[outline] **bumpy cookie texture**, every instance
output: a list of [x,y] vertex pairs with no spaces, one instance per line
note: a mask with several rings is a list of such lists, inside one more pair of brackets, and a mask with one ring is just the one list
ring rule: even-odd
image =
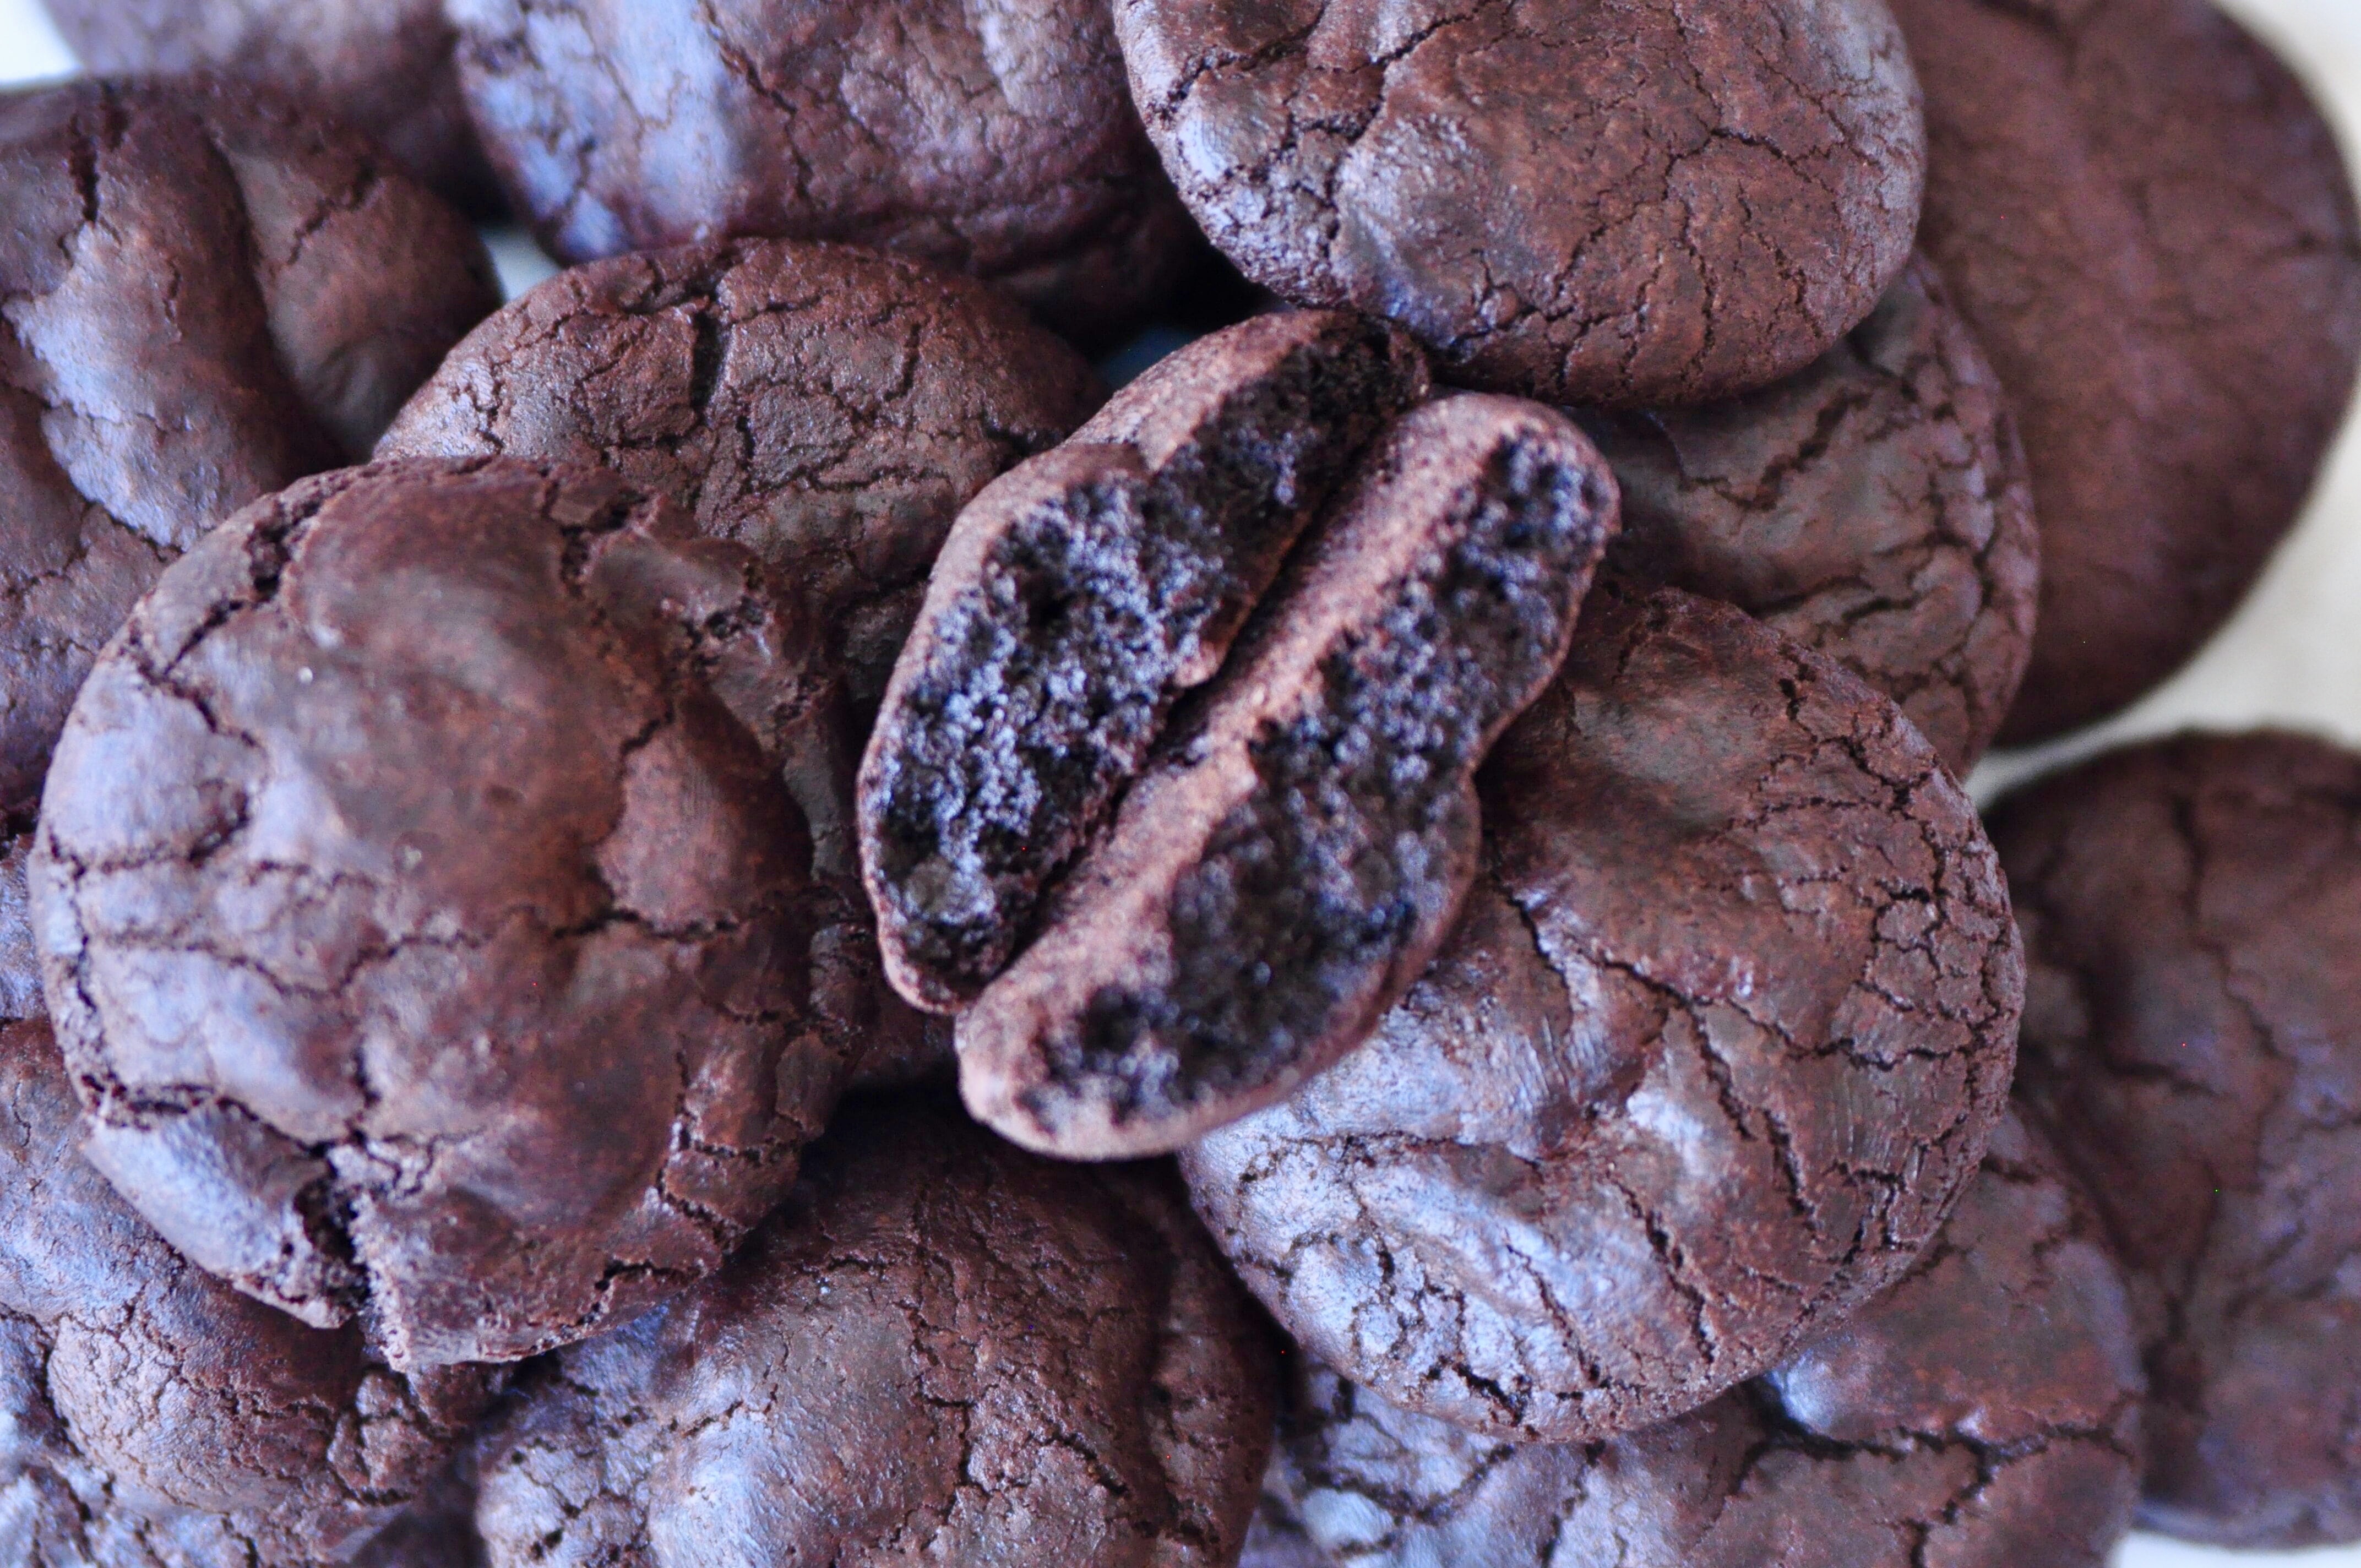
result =
[[1013,285],[1055,326],[1102,334],[1161,297],[1191,257],[1185,221],[1133,114],[1104,5],[1089,0],[916,0],[890,5],[826,0],[454,0],[445,7],[461,32],[460,67],[472,111],[504,183],[553,253],[570,261],[739,234],[859,242]]
[[1701,409],[1582,416],[1582,422],[1614,466],[1623,497],[1624,531],[1609,558],[1610,571],[1730,602],[1850,669],[1901,706],[1959,776],[1964,778],[1992,742],[2018,690],[2032,642],[2040,552],[2025,455],[1996,378],[1929,263],[1916,258],[1867,321],[1807,369],[1764,391]]
[[1459,6],[1356,0],[1116,0],[1115,24],[1142,115],[1182,197],[1215,244],[1250,278],[1297,303],[1360,308],[1397,319],[1429,346],[1454,382],[1570,403],[1688,402],[1734,395],[1802,368],[1866,316],[1907,259],[1923,181],[1924,137],[1914,77],[1899,33],[1880,0],[1769,0],[1739,7],[1675,0],[1477,0]]
[[1827,1332],[1909,1266],[1975,1168],[2009,1083],[2022,992],[2022,958],[1998,864],[1969,803],[1915,727],[1852,675],[1727,607],[1666,589],[1644,598],[1594,591],[1564,675],[1499,747],[1482,782],[1487,839],[1476,887],[1451,942],[1367,1045],[1279,1106],[1211,1135],[1182,1157],[1196,1205],[1245,1278],[1307,1351],[1389,1401],[1509,1441],[1567,1442],[1626,1431],[1696,1407]]
[[455,38],[437,0],[41,0],[84,66],[98,75],[216,72],[275,92],[315,113],[348,123],[377,138],[410,176],[475,210],[491,204],[494,186],[467,116],[452,59]]
[[803,825],[754,739],[713,693],[764,654],[766,603],[737,546],[690,538],[685,518],[609,476],[500,461],[394,464],[309,480],[228,521],[170,570],[99,663],[70,721],[46,790],[32,871],[35,927],[54,1019],[92,1119],[90,1158],[182,1252],[246,1291],[321,1326],[357,1319],[397,1367],[518,1358],[598,1330],[707,1275],[785,1192],[845,1066],[806,1018],[806,949],[796,928],[810,853]]
[[1341,313],[1294,313],[1257,317],[1177,351],[1123,390],[1063,447],[1001,478],[961,514],[937,567],[864,758],[859,792],[862,866],[895,984],[917,1005],[946,1012],[973,1000],[1027,938],[1046,890],[1098,833],[1181,696],[1212,678],[1291,546],[1372,439],[1428,390],[1424,360],[1405,337],[1378,323]]
[[35,835],[33,815],[29,812],[0,819],[0,1022],[47,1017],[38,947],[31,927],[28,869]]
[[2291,73],[2208,0],[1894,0],[1925,78],[1931,151],[1924,245],[1989,354],[2018,416],[2031,463],[2044,548],[2040,619],[2029,675],[2002,739],[2016,744],[2046,738],[2125,707],[2179,667],[2233,610],[2298,512],[2349,401],[2361,347],[2361,225],[2334,133]]
[[878,701],[925,590],[927,576],[960,509],[1003,471],[1061,441],[1093,411],[1104,391],[1073,352],[981,286],[849,247],[758,240],[694,247],[577,267],[541,285],[477,328],[403,410],[379,446],[379,455],[506,455],[609,467],[681,500],[705,534],[745,543],[834,637],[829,651],[864,714]]
[[2130,1273],[2151,1383],[2143,1521],[2177,1534],[2234,1546],[2298,1546],[2361,1535],[2361,981],[2352,959],[2361,939],[2361,759],[2310,739],[2266,733],[2233,738],[2186,738],[2116,752],[2011,797],[1993,815],[1993,830],[2012,879],[2032,964],[2022,1082],[2098,1197]]
[[305,474],[363,455],[404,397],[499,297],[488,257],[458,215],[389,166],[370,145],[255,95],[198,83],[145,86],[84,83],[0,98],[0,810],[30,806],[67,708],[100,648],[165,566],[222,517]]
[[1989,1158],[1932,1248],[1898,1284],[1842,1330],[1758,1380],[1675,1422],[1607,1442],[1563,1446],[1507,1444],[1400,1410],[1317,1368],[1301,1379],[1244,1568],[1314,1568],[1481,1563],[1494,1568],[1610,1563],[1634,1568],[2101,1568],[2132,1522],[2142,1378],[2122,1281],[2095,1214],[2050,1155],[2013,1116],[2001,1124]]
[[1479,831],[1474,774],[1496,739],[1554,676],[1616,519],[1616,491],[1602,458],[1566,420],[1542,406],[1492,394],[1456,394],[1406,414],[1381,438],[1262,606],[1219,676],[1164,740],[1101,842],[1058,890],[1039,938],[958,1019],[962,1095],[978,1116],[1016,1142],[1070,1157],[1116,1158],[1169,1151],[1278,1099],[1359,1044],[1435,953],[1475,876]]
[[813,1150],[791,1203],[715,1278],[656,1313],[559,1355],[528,1377],[511,1410],[480,1444],[480,1525],[495,1568],[549,1563],[1056,1563],[1082,1568],[1222,1568],[1235,1562],[1268,1451],[1278,1369],[1251,1305],[1197,1228],[1168,1168],[1047,1166],[925,1100],[856,1105]]
[[18,1022],[0,1028],[0,1557],[27,1568],[248,1568],[342,1561],[425,1493],[495,1389],[483,1369],[461,1368],[405,1379],[369,1358],[355,1328],[321,1332],[245,1298],[182,1260],[81,1157],[78,1109],[47,1025]]

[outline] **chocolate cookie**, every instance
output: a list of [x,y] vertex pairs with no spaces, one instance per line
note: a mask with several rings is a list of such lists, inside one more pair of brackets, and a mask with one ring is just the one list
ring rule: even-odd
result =
[[1408,413],[1382,438],[1263,606],[1216,681],[1166,737],[1101,840],[1056,893],[1037,938],[959,1019],[955,1033],[964,1099],[983,1121],[1019,1143],[1071,1157],[1123,1157],[1170,1150],[1279,1098],[1357,1045],[1422,969],[1446,934],[1473,877],[1479,830],[1473,775],[1495,740],[1554,674],[1615,519],[1615,491],[1603,462],[1569,422],[1539,405],[1486,394],[1458,394]]
[[1262,315],[1180,349],[1127,387],[1061,449],[1006,475],[959,517],[868,747],[859,791],[862,861],[894,982],[917,1004],[946,1013],[972,1001],[1011,959],[1049,884],[1099,831],[1181,695],[1211,679],[1300,533],[1386,423],[1427,393],[1425,364],[1404,337],[1366,319],[1333,312]]
[[254,94],[199,84],[140,86],[82,83],[0,98],[0,296],[8,300],[0,348],[0,811],[30,806],[65,713],[99,649],[168,562],[223,516],[305,474],[363,455],[402,399],[499,297],[488,256],[460,216],[390,168],[368,144]]
[[685,517],[608,475],[497,461],[381,465],[305,482],[225,523],[167,573],[102,660],[74,708],[49,780],[32,867],[34,921],[58,1031],[91,1116],[90,1158],[183,1253],[247,1292],[320,1326],[357,1319],[396,1367],[519,1358],[623,1320],[709,1272],[788,1190],[798,1146],[817,1132],[846,1066],[806,1020],[806,951],[796,929],[809,855],[804,826],[754,740],[714,693],[794,630],[773,625],[752,559],[732,544],[690,540]]
[[1322,0],[1116,0],[1115,27],[1146,124],[1182,198],[1213,241],[1250,278],[1296,303],[1365,309],[1397,319],[1432,349],[1454,382],[1574,403],[1696,402],[1730,396],[1800,370],[1865,317],[1906,261],[1918,214],[1925,148],[1916,85],[1900,34],[1878,0],[1766,0],[1696,14],[1675,0],[1602,5],[1585,0],[1484,0],[1455,9],[1328,5]]
[[2011,1116],[1935,1245],[1901,1281],[1841,1330],[1763,1377],[1678,1420],[1607,1443],[1513,1446],[1397,1409],[1323,1371],[1308,1368],[1267,1484],[1266,1513],[1245,1556],[1246,1568],[1481,1563],[1492,1568],[1612,1563],[1627,1568],[2101,1568],[2129,1527],[2136,1491],[2141,1376],[2121,1278],[2094,1215],[2044,1148]]
[[1975,1168],[2010,1081],[2023,965],[1999,866],[1969,803],[1915,727],[1854,676],[1727,607],[1666,589],[1644,599],[1605,587],[1593,594],[1564,674],[1497,750],[1481,784],[1487,839],[1464,916],[1444,951],[1364,1047],[1280,1105],[1211,1135],[1182,1157],[1196,1204],[1243,1277],[1307,1351],[1386,1400],[1511,1442],[1573,1442],[1631,1430],[1694,1408],[1828,1331],[1910,1266]]
[[451,0],[446,9],[461,32],[460,69],[474,115],[506,186],[554,255],[571,261],[734,235],[843,240],[875,246],[1011,285],[1052,325],[1099,335],[1159,298],[1190,258],[1189,230],[1132,111],[1104,5],[1089,0],[906,0],[889,6],[843,0]]
[[344,121],[377,138],[409,175],[474,210],[488,209],[496,198],[489,170],[478,148],[451,59],[455,39],[437,0],[41,0],[83,65],[100,75],[214,72],[277,92],[315,113]]
[[2031,669],[2002,739],[2015,744],[2046,738],[2121,709],[2167,677],[2229,616],[2296,515],[2349,400],[2361,346],[2361,225],[2334,134],[2298,82],[2257,42],[2207,0],[1894,0],[1924,75],[1932,151],[1922,240],[1996,367],[2023,428],[2041,516],[2044,585]]
[[1220,1567],[1235,1562],[1268,1449],[1276,1368],[1250,1305],[1195,1226],[1168,1169],[1058,1167],[1033,1159],[927,1102],[870,1102],[851,1110],[812,1151],[789,1206],[710,1282],[628,1328],[564,1352],[526,1380],[519,1400],[481,1446],[479,1520],[494,1568],[561,1562],[1060,1564],[1061,1568]]
[[2024,452],[1994,375],[1929,263],[1916,259],[1870,319],[1806,371],[1760,393],[1702,409],[1583,416],[1583,423],[1614,466],[1623,497],[1624,528],[1608,566],[1634,580],[1675,586],[1737,605],[1848,668],[1895,700],[1962,779],[1988,748],[2015,695],[2032,643],[2039,548]]
[[2294,735],[2264,734],[2160,741],[2108,755],[2010,797],[1992,819],[2016,899],[2031,963],[2022,1082],[2092,1189],[2128,1267],[2151,1384],[2143,1521],[2189,1538],[2254,1548],[2361,1540],[2361,985],[2352,958],[2361,944],[2361,758]]
[[407,1379],[371,1360],[356,1328],[320,1332],[239,1295],[183,1261],[81,1157],[77,1108],[46,1024],[17,1023],[0,1027],[0,1550],[26,1567],[230,1568],[341,1562],[425,1491],[495,1389],[483,1369],[463,1367]]
[[494,314],[456,349],[386,433],[379,455],[515,456],[607,467],[681,500],[705,534],[745,543],[829,637],[826,664],[840,669],[863,721],[882,694],[954,515],[997,474],[1060,441],[1090,414],[1103,390],[1073,351],[980,285],[851,247],[765,241],[709,245],[596,263],[562,273]]

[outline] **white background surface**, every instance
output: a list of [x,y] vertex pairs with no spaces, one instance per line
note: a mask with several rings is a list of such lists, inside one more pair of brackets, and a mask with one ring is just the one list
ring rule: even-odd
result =
[[[2180,676],[2134,709],[2105,725],[2034,751],[1995,757],[1971,782],[1985,799],[2012,782],[2112,743],[2192,726],[2237,729],[2268,721],[2311,730],[2361,746],[2361,418],[2348,425],[2303,521],[2233,622]],[[2332,111],[2350,149],[2361,149],[2361,0],[2221,0],[2293,60]],[[33,0],[0,0],[0,83],[30,81],[69,73],[75,63]],[[2115,1568],[2225,1568],[2232,1564],[2301,1563],[2306,1568],[2361,1568],[2361,1547],[2291,1554],[2233,1554],[2142,1537],[2126,1545]],[[516,287],[544,276],[550,266],[519,236],[494,236],[504,275]]]

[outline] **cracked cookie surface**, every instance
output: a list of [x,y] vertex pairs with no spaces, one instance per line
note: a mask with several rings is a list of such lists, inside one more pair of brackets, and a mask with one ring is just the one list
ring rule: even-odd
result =
[[79,1111],[47,1025],[28,1021],[0,1026],[0,1554],[20,1568],[283,1568],[344,1560],[423,1495],[497,1387],[486,1369],[459,1367],[407,1379],[368,1356],[357,1328],[321,1332],[246,1298],[182,1260],[82,1158]]
[[2237,737],[2188,737],[2116,751],[2011,796],[1991,817],[2024,927],[2031,968],[2020,1091],[2048,1119],[2101,1204],[2129,1273],[2151,1382],[2143,1521],[2181,1536],[2250,1548],[2361,1540],[2361,981],[2351,961],[2361,937],[2361,759],[2314,740],[2267,732]]
[[35,927],[57,1029],[91,1119],[90,1159],[182,1252],[246,1291],[323,1327],[356,1318],[392,1365],[515,1359],[594,1332],[708,1274],[785,1193],[845,1067],[807,1015],[807,829],[753,735],[720,698],[782,639],[751,558],[730,543],[697,539],[672,506],[605,474],[497,461],[390,464],[311,479],[238,515],[183,556],[140,605],[82,691],[49,774],[31,872]]
[[0,98],[0,809],[29,806],[66,711],[98,651],[165,565],[229,512],[309,473],[363,456],[396,408],[465,331],[499,302],[489,258],[457,214],[390,168],[374,147],[260,96],[222,85],[75,83]]
[[379,456],[507,456],[607,467],[679,500],[707,535],[742,543],[824,628],[858,711],[873,711],[923,596],[927,576],[959,510],[1003,471],[1061,441],[1094,411],[1103,389],[1074,352],[983,287],[906,261],[844,246],[742,240],[618,258],[564,271],[510,304],[471,333],[403,409],[377,448]]
[[1491,1568],[1610,1563],[1629,1568],[2101,1568],[2129,1527],[2136,1489],[2142,1377],[2123,1283],[2095,1212],[2048,1149],[2012,1114],[1999,1124],[1988,1157],[1927,1254],[1847,1326],[1759,1379],[1675,1421],[1609,1442],[1564,1446],[1507,1444],[1401,1411],[1318,1368],[1301,1375],[1242,1568],[1363,1568],[1481,1563]]
[[1919,208],[1925,146],[1916,83],[1898,31],[1877,0],[1763,0],[1741,7],[1673,0],[1601,5],[1589,0],[1117,0],[1115,21],[1141,113],[1180,195],[1213,241],[1251,280],[1300,304],[1358,308],[1395,318],[1431,349],[1447,380],[1567,403],[1692,402],[1730,396],[1802,368],[1866,316],[1905,262]]
[[1341,312],[1267,314],[1202,339],[1165,358],[1116,396],[1065,444],[1002,477],[959,516],[863,758],[859,791],[862,867],[895,984],[917,1005],[950,1012],[973,1000],[1030,935],[1048,888],[1100,832],[1181,697],[1212,679],[1295,542],[1378,433],[1429,389],[1423,357],[1399,332]]
[[219,72],[269,90],[373,136],[412,178],[476,211],[496,202],[490,171],[476,144],[452,60],[455,38],[437,0],[41,0],[82,65],[95,74],[180,75],[194,71]]
[[508,1411],[479,1443],[480,1522],[494,1568],[548,1563],[810,1562],[856,1568],[917,1561],[1082,1568],[1222,1568],[1235,1562],[1268,1450],[1277,1366],[1251,1305],[1202,1234],[1168,1168],[1056,1166],[1024,1155],[944,1107],[921,1100],[856,1102],[811,1151],[791,1202],[713,1280],[625,1329],[565,1351],[527,1375]]
[[2025,437],[2039,512],[2044,576],[2031,668],[2002,738],[2011,745],[2049,738],[2123,708],[2180,668],[2231,614],[2296,518],[2350,401],[2361,344],[2361,225],[2334,133],[2290,71],[2209,0],[1894,0],[1925,82],[1931,148],[1926,220],[1920,238],[1998,371]]
[[1125,1158],[1170,1151],[1274,1101],[1356,1047],[1424,967],[1447,932],[1475,875],[1479,829],[1474,775],[1497,739],[1555,674],[1618,515],[1614,485],[1602,458],[1567,420],[1539,403],[1465,392],[1426,403],[1397,420],[1372,448],[1261,604],[1216,678],[1180,711],[1100,839],[1050,896],[1038,936],[958,1019],[954,1035],[964,1101],[986,1123],[1020,1144],[1074,1158]]
[[1698,1406],[1826,1332],[1909,1266],[1975,1168],[2009,1083],[2022,991],[2022,958],[1997,861],[1966,798],[1913,726],[1855,677],[1726,606],[1666,589],[1644,598],[1605,585],[1592,594],[1563,675],[1499,745],[1479,781],[1488,838],[1456,933],[1367,1044],[1279,1105],[1211,1134],[1181,1157],[1195,1203],[1243,1277],[1307,1351],[1384,1398],[1505,1440],[1572,1442],[1631,1430]]
[[1988,749],[2019,688],[2033,638],[2040,548],[2025,454],[1996,377],[1929,262],[1916,258],[1868,320],[1805,371],[1759,393],[1698,409],[1576,415],[1614,466],[1623,495],[1624,529],[1609,558],[1609,571],[1728,601],[1845,666],[1897,702],[1961,779]]
[[463,82],[488,148],[510,192],[553,253],[569,261],[741,234],[859,242],[1008,284],[1050,324],[1087,336],[1110,333],[1163,297],[1193,255],[1189,230],[1133,113],[1104,3],[1084,0],[451,0]]

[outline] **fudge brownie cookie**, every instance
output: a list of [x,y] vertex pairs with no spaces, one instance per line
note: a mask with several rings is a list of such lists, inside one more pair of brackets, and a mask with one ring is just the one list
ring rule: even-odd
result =
[[82,62],[97,74],[215,72],[274,91],[316,113],[344,121],[375,137],[412,178],[476,210],[491,205],[494,182],[475,141],[452,61],[454,37],[438,0],[41,0]]
[[2143,1520],[2178,1535],[2246,1548],[2360,1540],[2361,1536],[2361,759],[2312,740],[2263,733],[2169,740],[2114,753],[2010,797],[1992,818],[2023,921],[2031,969],[2021,1083],[2100,1201],[2131,1277],[2151,1382]]
[[1051,1166],[1018,1152],[946,1109],[917,1101],[857,1104],[812,1151],[790,1204],[717,1277],[632,1325],[565,1351],[527,1377],[514,1406],[481,1443],[479,1522],[494,1568],[562,1563],[1057,1563],[1062,1568],[1218,1568],[1235,1562],[1269,1448],[1277,1365],[1250,1304],[1196,1226],[1168,1168]]
[[1416,409],[1389,429],[1267,600],[1217,680],[1167,737],[1099,843],[1055,894],[1038,937],[957,1021],[962,1092],[972,1110],[1016,1142],[1072,1157],[1123,1157],[1170,1150],[1278,1099],[1359,1044],[1434,954],[1473,880],[1480,831],[1473,775],[1496,739],[1555,674],[1617,511],[1606,464],[1567,421],[1540,405],[1488,394],[1459,394]]
[[496,461],[391,464],[309,480],[223,524],[166,574],[101,660],[67,724],[44,799],[32,869],[34,920],[53,1018],[92,1121],[88,1157],[182,1252],[242,1289],[319,1326],[357,1319],[396,1367],[520,1358],[624,1319],[709,1272],[785,1193],[846,1067],[806,1020],[805,948],[796,928],[809,855],[806,828],[752,735],[713,692],[778,641],[752,559],[730,543],[691,539],[679,513],[608,475]]
[[65,712],[99,648],[168,562],[228,512],[308,473],[363,455],[401,401],[499,296],[488,257],[458,214],[386,165],[371,146],[259,97],[221,86],[81,83],[0,99],[0,295],[7,300],[0,344],[0,811],[31,805]]
[[1900,35],[1882,0],[1775,0],[1702,9],[1677,0],[1483,0],[1450,10],[1289,0],[1116,0],[1115,27],[1147,126],[1183,199],[1216,245],[1251,279],[1299,304],[1356,307],[1396,318],[1429,346],[1452,381],[1566,403],[1684,403],[1731,396],[1802,369],[1866,316],[1906,261],[1919,210],[1925,148],[1916,87]]
[[1333,312],[1262,315],[1179,350],[1124,389],[1066,445],[1000,479],[959,517],[870,742],[859,788],[862,862],[895,983],[917,1005],[946,1012],[972,1001],[1014,955],[1049,884],[1097,832],[1182,694],[1210,680],[1299,534],[1375,435],[1428,389],[1423,359],[1405,337],[1367,319]]
[[1133,114],[1104,0],[449,0],[470,107],[503,182],[553,253],[570,261],[733,235],[857,241],[1013,285],[1051,324],[1101,334],[1158,300],[1191,256],[1186,223]]
[[0,1026],[0,1549],[12,1563],[53,1568],[124,1564],[128,1568],[231,1568],[340,1562],[426,1491],[494,1390],[483,1369],[457,1368],[407,1379],[371,1361],[357,1328],[320,1332],[236,1293],[184,1261],[81,1158],[78,1110],[46,1024]]
[[2334,133],[2291,73],[2209,0],[1894,0],[1924,75],[1931,147],[1924,245],[1996,367],[2025,434],[2040,514],[2044,583],[2031,669],[2003,740],[2035,741],[2117,711],[2166,678],[2230,615],[2297,514],[2349,401],[2361,347],[2361,225]]
[[1624,527],[1608,567],[1635,580],[1668,584],[1732,603],[1836,661],[1894,699],[1962,779],[1988,748],[2015,695],[2030,650],[2038,571],[2038,543],[2023,449],[1996,378],[1929,263],[1916,259],[1868,321],[1806,370],[1763,392],[1701,409],[1587,416],[1582,421],[1614,466],[1623,497]]
[[1911,1264],[1976,1166],[2007,1091],[2022,993],[2022,959],[1999,866],[1963,794],[1897,708],[1847,672],[1725,606],[1666,589],[1646,598],[1595,591],[1563,676],[1498,748],[1482,782],[1487,841],[1475,890],[1452,941],[1367,1045],[1279,1106],[1213,1134],[1182,1157],[1197,1207],[1249,1284],[1307,1351],[1385,1399],[1510,1442],[1577,1442],[1631,1430],[1696,1407],[1831,1329]]
[[1935,1245],[1903,1280],[1843,1328],[1768,1375],[1686,1417],[1637,1434],[1584,1446],[1509,1445],[1394,1409],[1323,1370],[1307,1373],[1268,1477],[1267,1508],[1244,1560],[1247,1568],[1483,1563],[1491,1568],[1611,1563],[1628,1568],[2102,1568],[2132,1521],[2142,1379],[2122,1280],[2094,1214],[2045,1150],[2011,1116]]
[[824,663],[842,671],[857,710],[873,711],[923,596],[928,573],[960,508],[1005,468],[1054,445],[1091,414],[1104,390],[1075,353],[983,287],[906,261],[841,246],[757,241],[698,246],[591,264],[562,273],[510,304],[464,340],[392,423],[378,455],[507,455],[610,468],[686,506],[702,533],[744,543],[830,637]]

